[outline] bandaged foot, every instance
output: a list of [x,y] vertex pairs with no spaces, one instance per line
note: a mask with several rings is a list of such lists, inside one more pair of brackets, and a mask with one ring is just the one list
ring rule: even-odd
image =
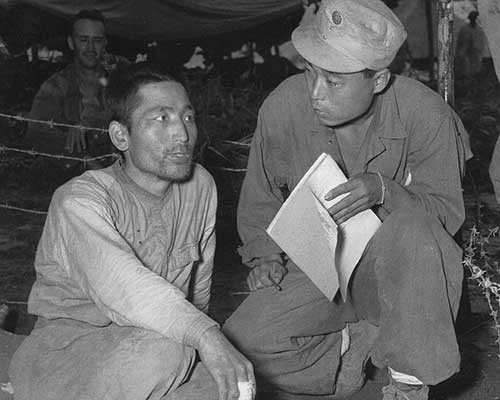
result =
[[394,370],[389,367],[390,379],[390,384],[382,388],[383,400],[428,400],[429,388],[425,385],[419,379],[414,376],[408,375]]
[[423,382],[418,379],[417,377],[410,375],[405,374],[394,370],[392,368],[388,367],[389,372],[391,376],[394,381],[408,385],[423,385]]

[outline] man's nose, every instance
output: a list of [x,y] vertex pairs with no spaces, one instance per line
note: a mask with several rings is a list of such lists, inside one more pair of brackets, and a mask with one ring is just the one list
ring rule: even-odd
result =
[[86,43],[86,51],[95,51],[95,44],[93,40],[88,40]]
[[313,100],[317,100],[322,98],[323,91],[324,87],[323,83],[319,77],[316,77],[313,82],[312,84],[311,91],[311,97]]
[[174,130],[173,139],[177,142],[184,143],[188,142],[190,138],[189,132],[186,126],[182,120],[181,120],[175,125]]

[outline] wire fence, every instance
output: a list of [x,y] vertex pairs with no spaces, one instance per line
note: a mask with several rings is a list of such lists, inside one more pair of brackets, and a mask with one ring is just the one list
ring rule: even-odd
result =
[[[45,157],[54,159],[81,162],[85,164],[90,162],[103,160],[111,158],[119,158],[119,153],[111,153],[94,157],[78,157],[61,154],[54,154],[37,151],[33,149],[21,149],[0,144],[0,154],[4,152],[13,152],[35,156]],[[108,133],[107,129],[91,127],[90,126],[78,125],[55,122],[52,120],[42,120],[24,117],[20,115],[8,114],[0,112],[0,118],[4,118],[24,122],[41,124],[49,126],[52,128],[73,128],[83,130],[97,131],[101,133]],[[7,203],[0,203],[0,208],[37,215],[46,215],[47,211],[38,210],[15,206]],[[246,168],[213,167],[213,169],[236,173],[241,173],[246,172]],[[224,141],[229,144],[237,144],[247,148],[250,144],[231,141]],[[217,152],[214,148],[209,147],[210,150]]]
[[82,125],[78,125],[55,122],[52,120],[42,120],[29,118],[19,115],[8,114],[0,112],[0,117],[19,121],[24,122],[35,123],[48,126],[52,128],[58,127],[63,128],[74,128],[78,129],[83,130],[97,131],[102,133],[106,133],[109,131],[106,129],[87,126]]
[[71,160],[86,163],[88,162],[101,160],[113,157],[118,159],[119,155],[116,153],[111,153],[100,156],[94,157],[78,157],[68,156],[61,154],[53,154],[35,151],[36,150],[28,150],[16,148],[9,147],[0,145],[0,153],[4,151],[8,151],[22,153],[27,154],[33,156],[40,156],[52,158],[60,160]]

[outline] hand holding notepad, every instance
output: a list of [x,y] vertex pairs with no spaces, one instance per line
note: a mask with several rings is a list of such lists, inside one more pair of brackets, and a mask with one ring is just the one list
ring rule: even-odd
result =
[[341,225],[337,226],[327,210],[347,194],[328,201],[324,201],[325,194],[333,188],[347,180],[345,176],[334,160],[327,154],[323,153],[305,174],[280,209],[266,231],[297,266],[303,270],[329,300],[333,299],[339,288],[344,299],[346,298],[349,280],[367,244],[381,223],[375,214],[370,210],[363,211],[351,218]]

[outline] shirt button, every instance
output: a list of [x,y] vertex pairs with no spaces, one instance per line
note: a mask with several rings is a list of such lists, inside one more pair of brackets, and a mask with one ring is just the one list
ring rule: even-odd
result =
[[332,140],[328,140],[329,145],[330,144],[333,144],[333,141]]

